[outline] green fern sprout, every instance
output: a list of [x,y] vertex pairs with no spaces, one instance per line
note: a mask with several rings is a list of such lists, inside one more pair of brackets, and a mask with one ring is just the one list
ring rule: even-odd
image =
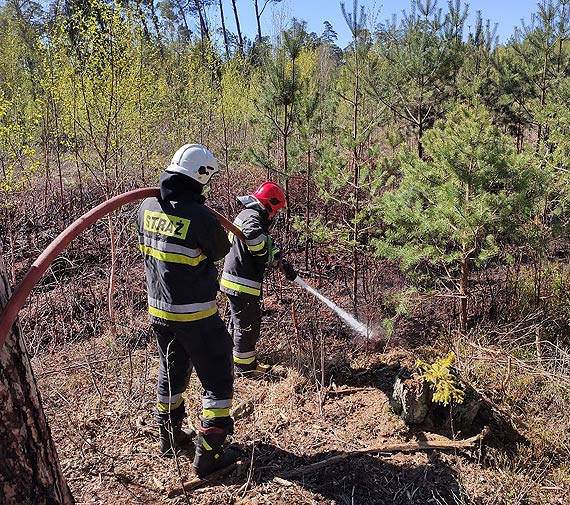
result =
[[432,397],[432,401],[443,404],[445,406],[452,402],[463,403],[465,393],[461,388],[455,376],[451,373],[450,369],[456,355],[451,351],[447,356],[436,361],[432,364],[419,360],[416,361],[415,368],[420,374],[419,378],[425,380],[429,385],[433,393]]

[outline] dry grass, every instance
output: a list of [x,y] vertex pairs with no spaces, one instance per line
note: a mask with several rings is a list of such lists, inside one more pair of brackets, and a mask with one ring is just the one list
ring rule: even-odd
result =
[[[151,504],[155,503],[198,504],[269,504],[312,503],[415,504],[563,503],[558,500],[570,491],[563,464],[541,460],[533,462],[529,456],[523,466],[497,449],[486,448],[484,453],[443,452],[354,455],[318,472],[282,481],[274,479],[284,472],[334,456],[376,445],[427,439],[435,435],[408,428],[386,405],[396,370],[384,367],[397,358],[404,361],[412,357],[407,351],[394,349],[388,356],[370,352],[350,352],[343,368],[335,361],[336,385],[340,387],[347,368],[353,371],[350,394],[327,394],[314,379],[316,374],[286,366],[287,376],[281,380],[254,382],[239,378],[235,386],[236,428],[232,443],[242,454],[239,468],[223,480],[171,499],[166,499],[167,493],[192,478],[191,459],[183,455],[175,461],[158,458],[156,432],[152,416],[157,360],[153,341],[143,348],[130,350],[127,345],[101,338],[61,348],[58,353],[35,356],[34,364],[45,407],[66,477],[78,503]],[[195,420],[200,410],[200,386],[194,377],[185,395],[190,419]],[[271,335],[282,340],[285,335]]]

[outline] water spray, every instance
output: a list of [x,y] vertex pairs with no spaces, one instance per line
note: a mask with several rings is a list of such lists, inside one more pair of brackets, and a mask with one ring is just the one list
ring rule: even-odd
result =
[[333,302],[327,298],[314,288],[306,283],[306,282],[298,276],[294,279],[298,284],[321,301],[330,308],[349,326],[356,332],[362,336],[368,338],[372,337],[374,335],[365,324],[360,322],[347,312],[338,306]]

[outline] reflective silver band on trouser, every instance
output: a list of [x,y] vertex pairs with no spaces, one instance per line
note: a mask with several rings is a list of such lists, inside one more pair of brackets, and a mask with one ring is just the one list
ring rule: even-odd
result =
[[167,395],[157,395],[157,402],[156,406],[158,411],[163,413],[172,411],[178,408],[183,402],[183,398],[181,393],[169,396]]
[[255,350],[253,351],[245,352],[239,353],[241,352],[233,352],[234,357],[241,358],[243,359],[253,357],[256,355],[256,351]]
[[256,351],[254,350],[255,351],[250,351],[241,353],[233,351],[233,359],[234,363],[246,365],[248,365],[254,362],[256,358]]
[[157,394],[157,402],[174,404],[178,402],[178,401],[182,395],[182,393],[177,393],[179,394],[169,395],[163,395]]
[[186,322],[198,320],[206,318],[216,313],[217,309],[216,300],[189,304],[172,304],[148,297],[148,307],[150,315],[169,321]]
[[232,399],[224,399],[220,400],[208,399],[203,399],[203,404],[202,417],[210,419],[216,418],[229,417],[232,404]]

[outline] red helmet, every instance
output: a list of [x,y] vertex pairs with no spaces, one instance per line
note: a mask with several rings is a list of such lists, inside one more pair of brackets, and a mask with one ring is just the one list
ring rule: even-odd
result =
[[286,206],[286,201],[284,192],[277,184],[268,181],[261,184],[257,190],[252,194],[265,208],[269,214],[270,218],[274,216],[278,210]]

